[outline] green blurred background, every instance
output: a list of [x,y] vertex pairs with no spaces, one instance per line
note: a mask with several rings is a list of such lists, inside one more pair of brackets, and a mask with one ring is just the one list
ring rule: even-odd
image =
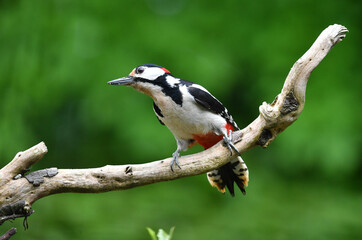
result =
[[[55,166],[59,168],[81,168],[98,167],[110,164],[142,163],[170,157],[176,146],[173,136],[154,116],[151,99],[129,88],[108,86],[105,82],[128,74],[135,66],[146,63],[154,63],[165,67],[178,77],[199,83],[208,89],[227,106],[240,127],[244,127],[258,116],[258,106],[264,101],[271,102],[280,91],[287,73],[294,63],[310,46],[323,29],[334,23],[344,24],[350,31],[345,40],[334,48],[312,74],[308,85],[305,108],[299,119],[283,133],[266,149],[257,148],[242,155],[250,170],[250,183],[245,197],[239,192],[234,199],[210,187],[205,175],[198,176],[122,191],[98,194],[59,194],[42,199],[33,205],[36,212],[29,218],[30,229],[24,232],[20,218],[2,225],[0,235],[14,225],[19,230],[13,239],[149,239],[146,227],[169,229],[175,225],[174,239],[362,239],[361,88],[362,73],[361,69],[362,3],[358,0],[335,1],[327,0],[228,1],[154,0],[137,1],[0,0],[0,162],[3,167],[17,153],[45,140],[50,152],[32,170]],[[202,147],[195,147],[184,154],[201,151]]]

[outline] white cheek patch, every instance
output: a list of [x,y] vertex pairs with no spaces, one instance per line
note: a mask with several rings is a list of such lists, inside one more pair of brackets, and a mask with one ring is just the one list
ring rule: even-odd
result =
[[138,74],[139,77],[144,78],[148,80],[154,80],[158,78],[158,77],[163,75],[165,72],[161,68],[155,67],[157,68],[151,67],[153,68],[146,68],[142,74]]

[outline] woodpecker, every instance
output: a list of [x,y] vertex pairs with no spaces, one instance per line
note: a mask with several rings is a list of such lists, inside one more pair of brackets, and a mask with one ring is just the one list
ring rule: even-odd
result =
[[166,68],[153,64],[145,64],[134,68],[128,76],[107,82],[111,85],[123,85],[130,86],[140,92],[150,96],[153,100],[153,109],[160,123],[167,126],[174,136],[177,143],[177,150],[172,154],[171,171],[175,165],[180,168],[179,163],[180,152],[185,151],[190,147],[197,143],[201,145],[206,149],[210,148],[222,140],[231,153],[233,150],[238,153],[238,156],[220,168],[207,173],[208,179],[211,185],[223,193],[225,193],[225,186],[227,187],[231,195],[234,196],[234,181],[244,195],[245,193],[245,188],[248,184],[249,178],[249,173],[246,165],[232,142],[232,132],[239,129],[237,125],[228,111],[212,94],[203,87],[195,83],[174,77]]

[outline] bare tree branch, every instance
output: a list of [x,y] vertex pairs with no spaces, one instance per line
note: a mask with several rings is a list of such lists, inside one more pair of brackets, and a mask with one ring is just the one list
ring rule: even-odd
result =
[[0,236],[0,240],[7,240],[11,238],[11,236],[13,236],[16,232],[17,231],[16,228],[11,228],[11,229],[7,231],[4,235]]
[[[230,151],[220,143],[209,149],[196,154],[180,157],[180,163],[181,169],[170,170],[170,158],[143,164],[136,164],[112,166],[105,166],[100,168],[86,169],[58,169],[54,168],[37,171],[22,177],[18,175],[24,173],[26,169],[42,158],[47,151],[45,144],[41,143],[22,153],[18,153],[13,160],[0,171],[0,215],[4,220],[20,216],[29,216],[31,212],[31,205],[37,200],[49,195],[66,192],[93,193],[127,189],[139,186],[201,174],[220,167],[229,161],[235,156],[230,156]],[[263,103],[259,108],[260,114],[254,121],[245,128],[234,133],[234,143],[241,154],[258,145],[266,147],[274,140],[276,136],[296,120],[304,108],[306,85],[312,71],[323,59],[336,43],[342,40],[348,31],[345,27],[336,24],[330,26],[323,31],[308,51],[295,63],[285,81],[282,91],[276,98],[272,104]]]
[[39,161],[47,152],[48,151],[46,146],[43,142],[23,152],[21,152],[17,153],[12,161],[0,170],[0,187],[1,187],[14,177],[19,174],[26,172],[29,167]]

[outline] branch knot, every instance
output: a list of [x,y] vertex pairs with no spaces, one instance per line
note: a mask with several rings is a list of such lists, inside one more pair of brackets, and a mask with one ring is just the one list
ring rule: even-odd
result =
[[259,111],[263,118],[269,123],[275,122],[277,120],[280,115],[279,111],[277,111],[276,107],[269,104],[265,102],[264,101],[260,107],[259,106]]

